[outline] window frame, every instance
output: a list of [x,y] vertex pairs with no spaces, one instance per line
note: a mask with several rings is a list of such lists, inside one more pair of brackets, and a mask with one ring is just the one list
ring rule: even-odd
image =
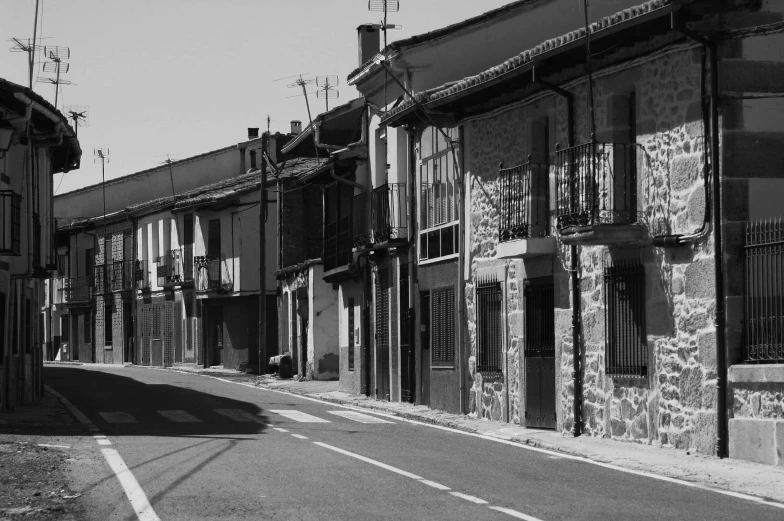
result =
[[[430,321],[429,325],[431,369],[455,369],[456,365],[456,346],[455,303],[455,290],[454,286],[445,286],[429,290]],[[438,303],[438,295],[445,294],[449,297],[443,302],[451,302],[451,308],[441,309],[437,309]],[[451,346],[447,339],[442,340],[436,337],[442,334],[446,337],[449,333],[449,328],[445,331],[441,332],[441,327],[451,322],[452,325],[451,330]],[[445,351],[443,359],[436,357],[436,351],[441,350]],[[446,316],[445,320],[440,317]]]
[[[497,376],[504,374],[505,361],[504,359],[506,334],[504,317],[505,313],[504,278],[493,275],[477,280],[475,292],[476,334],[476,371],[482,375]],[[489,308],[487,314],[480,313],[479,309],[482,290],[491,290],[486,292],[491,295],[498,295],[498,309]],[[497,346],[492,346],[491,331],[484,332],[483,328],[487,326],[497,326]],[[483,316],[494,317],[497,312],[497,324],[492,324],[492,318],[486,325]],[[492,361],[496,361],[496,366],[492,368]],[[486,338],[489,345],[483,345]]]
[[[614,262],[604,267],[603,277],[605,327],[605,374],[615,379],[641,379],[645,380],[649,379],[650,350],[647,340],[646,307],[646,274],[644,265],[640,260],[628,259]],[[637,369],[624,371],[624,367]],[[618,329],[625,329],[620,335]],[[623,284],[624,288],[619,290],[619,286]]]

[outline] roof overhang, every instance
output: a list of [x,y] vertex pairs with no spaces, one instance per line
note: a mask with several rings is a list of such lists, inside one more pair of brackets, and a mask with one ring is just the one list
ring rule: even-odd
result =
[[[357,98],[349,102],[317,116],[313,122],[298,136],[282,148],[282,154],[287,157],[316,157],[316,147],[327,151],[334,150],[339,150],[361,140],[363,136],[363,117],[365,109],[365,98]],[[323,152],[318,155],[326,156]]]

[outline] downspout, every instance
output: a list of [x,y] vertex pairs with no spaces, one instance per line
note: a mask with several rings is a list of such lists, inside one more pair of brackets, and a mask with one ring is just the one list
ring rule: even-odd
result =
[[[461,162],[457,163],[457,157],[452,157],[456,168],[457,184],[459,191],[458,252],[458,303],[459,325],[457,329],[459,354],[458,359],[458,373],[460,381],[460,414],[466,414],[466,379],[465,370],[466,340],[467,336],[465,330],[467,322],[465,286],[466,282],[464,275],[466,262],[466,242],[467,235],[465,214],[466,188],[464,180],[465,170],[459,166],[463,164],[461,156]],[[459,132],[459,141],[464,144],[464,132],[461,125]],[[504,386],[506,393],[506,406],[508,411],[508,381]],[[454,156],[455,154],[453,143],[449,142]],[[508,379],[508,367],[505,363],[505,373]],[[464,146],[459,151],[464,155]]]
[[[581,411],[582,391],[581,367],[580,330],[580,303],[579,264],[578,249],[577,245],[570,245],[570,275],[572,299],[572,320],[573,368],[572,375],[574,392],[573,403],[573,433],[575,437],[580,436],[582,423]],[[575,139],[574,99],[572,93],[537,77],[535,67],[532,71],[532,81],[565,98],[567,105],[567,144],[569,148],[574,147]]]
[[714,324],[716,329],[717,397],[717,427],[716,450],[717,456],[721,458],[727,457],[727,424],[728,420],[726,391],[727,383],[727,366],[725,330],[725,303],[723,267],[723,252],[720,173],[719,130],[719,92],[718,69],[719,60],[717,43],[685,27],[682,22],[673,16],[673,28],[687,37],[700,43],[710,50],[711,88],[710,108],[711,122],[711,153],[712,199],[714,239],[716,309]]
[[138,219],[132,218],[132,263],[133,268],[132,271],[131,296],[131,318],[132,322],[131,339],[132,343],[130,357],[129,361],[133,364],[138,365],[137,348],[137,340],[136,336],[137,330],[137,282],[138,236]]

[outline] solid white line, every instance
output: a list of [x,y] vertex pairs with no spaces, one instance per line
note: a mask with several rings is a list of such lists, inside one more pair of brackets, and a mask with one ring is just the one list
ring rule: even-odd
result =
[[291,434],[291,436],[292,436],[299,439],[308,439],[308,437],[298,434]]
[[784,503],[775,502],[758,497],[742,493],[710,487],[703,484],[637,470],[630,469],[594,460],[588,458],[536,447],[495,437],[463,431],[438,425],[418,421],[395,415],[357,407],[350,406],[279,390],[259,387],[241,382],[235,382],[217,377],[207,377],[228,383],[242,385],[254,389],[293,396],[301,399],[326,405],[364,412],[413,424],[504,444],[527,450],[582,462],[616,471],[673,483],[693,488],[742,499],[756,503],[774,507],[784,510]]
[[477,504],[488,504],[488,502],[477,497],[458,492],[452,491],[451,490],[450,494],[454,496],[458,497]]
[[37,444],[37,446],[51,448],[71,449],[71,446],[64,445],[46,444],[45,444]]
[[431,481],[426,479],[421,479],[420,482],[427,485],[437,489],[440,490],[446,491],[447,490],[451,490],[450,488],[446,486],[436,482]]
[[317,445],[365,462],[385,469],[403,476],[422,481],[424,478],[414,474],[372,459],[320,442],[312,442]]
[[101,451],[110,467],[114,472],[123,488],[139,520],[140,521],[160,521],[136,479],[116,450],[111,448],[103,448]]
[[541,519],[531,516],[525,514],[509,508],[493,506],[489,506],[488,508],[507,514],[513,517],[527,521],[542,521]]

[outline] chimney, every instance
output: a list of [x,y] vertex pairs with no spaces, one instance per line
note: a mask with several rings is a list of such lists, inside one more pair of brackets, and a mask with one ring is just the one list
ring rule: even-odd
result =
[[259,136],[259,128],[250,128],[250,127],[246,130],[248,130],[248,140],[257,139]]
[[377,54],[380,52],[380,24],[364,24],[357,27],[358,37],[358,45],[359,65],[360,67]]
[[295,135],[299,135],[302,131],[302,122],[298,120],[292,120],[291,123],[291,134],[297,136]]

